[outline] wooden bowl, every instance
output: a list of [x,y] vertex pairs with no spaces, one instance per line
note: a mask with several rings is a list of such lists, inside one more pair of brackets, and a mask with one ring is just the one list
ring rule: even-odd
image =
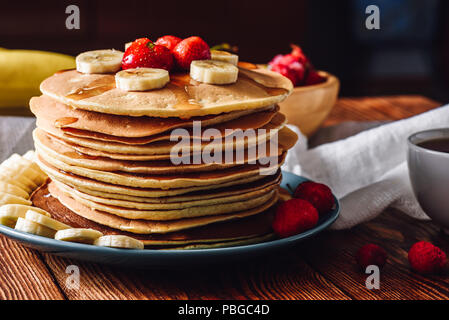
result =
[[281,112],[286,115],[288,123],[298,126],[303,134],[310,136],[317,130],[329,114],[336,102],[338,95],[340,84],[338,78],[324,71],[319,71],[319,74],[327,78],[326,82],[314,85],[298,87],[295,87],[291,95],[285,100],[279,104]]

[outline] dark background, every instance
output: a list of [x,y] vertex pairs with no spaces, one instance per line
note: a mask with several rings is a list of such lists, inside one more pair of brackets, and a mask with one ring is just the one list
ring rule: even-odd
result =
[[[412,93],[425,95],[443,102],[449,101],[449,1],[439,0],[338,0],[269,0],[249,1],[241,0],[219,1],[140,1],[136,0],[60,1],[2,1],[0,12],[0,47],[56,51],[73,55],[90,49],[115,48],[123,50],[124,43],[144,36],[154,40],[165,34],[172,34],[182,37],[197,35],[202,37],[211,45],[226,42],[238,46],[240,59],[260,63],[267,63],[275,54],[288,52],[290,42],[301,45],[316,67],[336,74],[342,81],[341,95],[348,96],[398,94]],[[81,30],[67,30],[65,26],[65,7],[70,4],[79,5],[81,14]],[[380,7],[380,30],[366,30],[365,25],[365,7],[374,3]]]

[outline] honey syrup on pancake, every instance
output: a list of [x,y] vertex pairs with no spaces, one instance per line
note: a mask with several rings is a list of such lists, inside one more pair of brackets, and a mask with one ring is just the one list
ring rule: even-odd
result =
[[[170,74],[170,81],[165,88],[170,90],[176,97],[178,102],[173,107],[174,109],[191,110],[201,109],[203,107],[196,102],[189,92],[189,87],[196,86],[200,83],[190,78],[190,74],[180,73]],[[87,85],[77,89],[73,92],[67,95],[66,98],[77,100],[81,100],[96,96],[115,88],[116,88],[114,75],[103,75],[105,76],[94,80]],[[287,89],[270,87],[256,81],[249,76],[241,72],[239,74],[239,81],[249,82],[254,85],[262,89],[270,96],[282,95],[288,93]],[[251,72],[252,70],[241,68],[247,72]]]
[[87,85],[77,89],[73,92],[67,95],[66,97],[75,100],[81,100],[96,96],[115,88],[116,88],[114,75],[105,75],[102,77],[94,80]]

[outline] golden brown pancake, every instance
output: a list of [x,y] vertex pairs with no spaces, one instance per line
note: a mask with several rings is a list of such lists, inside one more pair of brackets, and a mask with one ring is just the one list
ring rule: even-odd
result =
[[134,116],[173,117],[187,118],[241,110],[255,109],[273,105],[285,99],[293,89],[291,81],[279,74],[265,69],[248,70],[240,68],[237,83],[225,85],[214,85],[202,83],[192,80],[188,74],[170,74],[170,82],[162,89],[140,92],[130,92],[122,90],[116,88],[114,75],[108,74],[83,74],[73,70],[56,73],[42,82],[40,88],[43,93],[62,103],[81,109],[109,114]]
[[[210,190],[204,189],[191,188],[197,190],[190,192],[168,196],[154,197],[142,197],[125,194],[111,193],[94,190],[70,184],[63,183],[57,180],[53,180],[58,186],[62,184],[80,193],[80,195],[101,203],[116,204],[114,201],[124,201],[134,203],[134,207],[139,203],[143,205],[148,204],[165,204],[182,203],[185,205],[193,202],[200,203],[208,203],[220,201],[225,201],[221,199],[226,199],[236,197],[243,195],[250,195],[255,192],[259,192],[264,189],[267,190],[277,186],[280,184],[281,175],[279,171],[276,175],[264,177],[254,181],[238,181],[242,184],[237,185],[227,186]],[[173,189],[169,191],[175,193],[179,190],[185,191],[183,189]],[[122,204],[122,206],[127,206]]]
[[186,230],[162,234],[136,234],[111,228],[97,223],[78,215],[63,205],[55,198],[50,195],[48,191],[48,185],[44,185],[35,191],[31,198],[33,205],[50,213],[53,218],[74,228],[91,228],[99,231],[106,235],[119,234],[130,236],[143,241],[145,245],[158,246],[166,245],[177,246],[193,243],[209,243],[229,241],[234,240],[251,238],[272,233],[271,225],[273,217],[273,211],[271,210],[247,218],[243,218],[221,223],[216,223],[203,227],[199,227]]
[[[238,129],[244,130],[249,129],[258,129],[271,122],[271,121],[278,111],[280,107],[276,106],[268,109],[256,110],[252,114],[244,115],[239,118],[224,122],[208,126],[204,126],[204,122],[202,122],[202,129],[199,135],[189,127],[186,128],[187,136],[193,139],[203,139],[203,132],[209,128],[213,128],[219,131],[223,137],[231,134]],[[87,138],[109,142],[116,142],[124,144],[139,145],[146,144],[157,141],[166,140],[170,140],[170,135],[171,131],[167,131],[162,133],[150,136],[137,138],[122,137],[104,134],[92,131],[83,130],[65,127],[60,129],[63,134],[76,137]],[[39,122],[43,129],[47,131],[52,132],[51,127],[49,130],[47,123],[47,130],[46,130],[43,125],[48,122]],[[60,133],[59,136],[64,137]]]
[[234,213],[211,216],[207,216],[176,220],[164,221],[134,220],[130,220],[97,210],[93,210],[70,197],[64,194],[57,188],[55,184],[50,183],[48,186],[49,193],[60,201],[63,205],[77,214],[89,220],[123,231],[140,234],[165,233],[188,229],[220,222],[252,216],[265,211],[272,207],[276,203],[278,199],[277,193],[268,201],[264,204],[258,207],[252,209]]
[[120,160],[112,159],[105,157],[93,157],[82,153],[78,151],[72,146],[49,134],[39,129],[35,129],[33,136],[35,143],[36,150],[41,154],[45,154],[67,164],[96,170],[111,171],[120,171],[134,173],[159,174],[169,174],[187,172],[193,172],[217,170],[235,166],[240,164],[253,163],[262,158],[266,161],[271,160],[266,158],[273,157],[274,160],[285,151],[279,146],[271,146],[267,141],[266,154],[258,153],[256,149],[244,151],[244,163],[228,162],[218,163],[183,164],[175,165],[169,160],[141,161]]
[[261,109],[263,112],[254,117],[248,118],[243,116],[254,113],[259,113],[257,109],[253,110],[245,110],[206,116],[202,117],[194,117],[190,119],[170,118],[145,117],[119,116],[94,112],[78,109],[74,109],[46,96],[34,97],[30,100],[30,106],[31,110],[39,121],[44,123],[46,127],[51,126],[58,128],[69,128],[94,132],[117,137],[136,138],[148,137],[159,134],[180,127],[187,128],[192,127],[194,121],[201,121],[201,125],[205,127],[226,122],[230,125],[230,121],[235,120],[238,126],[251,126],[260,127],[269,122],[276,112],[277,108],[270,107]]
[[[193,187],[177,188],[173,188],[165,190],[157,188],[142,188],[126,186],[116,185],[95,180],[62,171],[43,161],[37,159],[38,163],[48,176],[54,180],[58,180],[83,192],[89,193],[89,190],[107,194],[126,195],[149,198],[154,198],[174,196],[202,190],[210,190],[233,186],[241,185],[253,182],[259,180],[263,180],[267,176],[260,175],[256,175],[249,177],[230,181],[225,183],[212,185],[205,185]],[[273,175],[273,177],[277,176],[277,173]]]
[[199,186],[209,186],[251,177],[258,175],[275,174],[285,159],[285,153],[279,157],[276,163],[271,165],[249,164],[227,168],[222,170],[202,172],[200,175],[196,173],[180,173],[172,175],[161,175],[135,174],[120,172],[109,172],[84,168],[65,164],[65,163],[50,157],[48,155],[37,153],[37,162],[49,176],[51,174],[45,170],[46,163],[61,171],[84,177],[98,181],[108,183],[115,185],[144,188],[155,188],[162,189],[183,188]]

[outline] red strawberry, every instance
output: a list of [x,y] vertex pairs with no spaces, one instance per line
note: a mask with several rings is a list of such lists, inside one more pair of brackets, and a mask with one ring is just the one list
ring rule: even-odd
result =
[[428,242],[421,241],[414,244],[410,249],[408,254],[408,258],[411,268],[416,272],[423,274],[428,274],[437,273],[441,272],[444,268],[446,264],[446,254],[439,248]]
[[173,56],[169,49],[165,47],[160,45],[156,45],[147,38],[141,38],[134,41],[128,48],[125,52],[122,62],[122,69],[126,69],[143,67],[154,68],[159,68],[167,70],[171,70],[173,66]]
[[165,36],[158,38],[155,43],[157,45],[161,45],[167,48],[171,51],[172,51],[177,44],[182,41],[182,39],[178,37],[171,35],[165,35]]
[[356,260],[359,266],[364,270],[365,270],[367,266],[372,265],[377,265],[380,269],[385,265],[387,258],[387,254],[385,250],[381,247],[377,245],[373,244],[366,244],[359,249],[356,255]]
[[321,83],[326,81],[326,78],[321,76],[318,72],[312,69],[310,69],[308,73],[307,77],[305,81],[305,85],[312,85]]
[[334,207],[335,201],[331,191],[329,187],[323,184],[318,183],[310,181],[302,183],[298,185],[294,193],[294,197],[296,198],[305,200],[311,203],[318,211],[320,215],[324,214],[328,212]]
[[177,44],[173,50],[173,54],[177,64],[181,69],[189,69],[190,65],[193,60],[203,60],[210,59],[211,55],[209,46],[207,44],[204,40],[197,36],[193,36],[183,40]]
[[282,238],[291,236],[297,234],[314,227],[317,223],[319,218],[317,210],[307,201],[299,199],[291,199],[282,203],[278,206],[272,227],[275,233]]

